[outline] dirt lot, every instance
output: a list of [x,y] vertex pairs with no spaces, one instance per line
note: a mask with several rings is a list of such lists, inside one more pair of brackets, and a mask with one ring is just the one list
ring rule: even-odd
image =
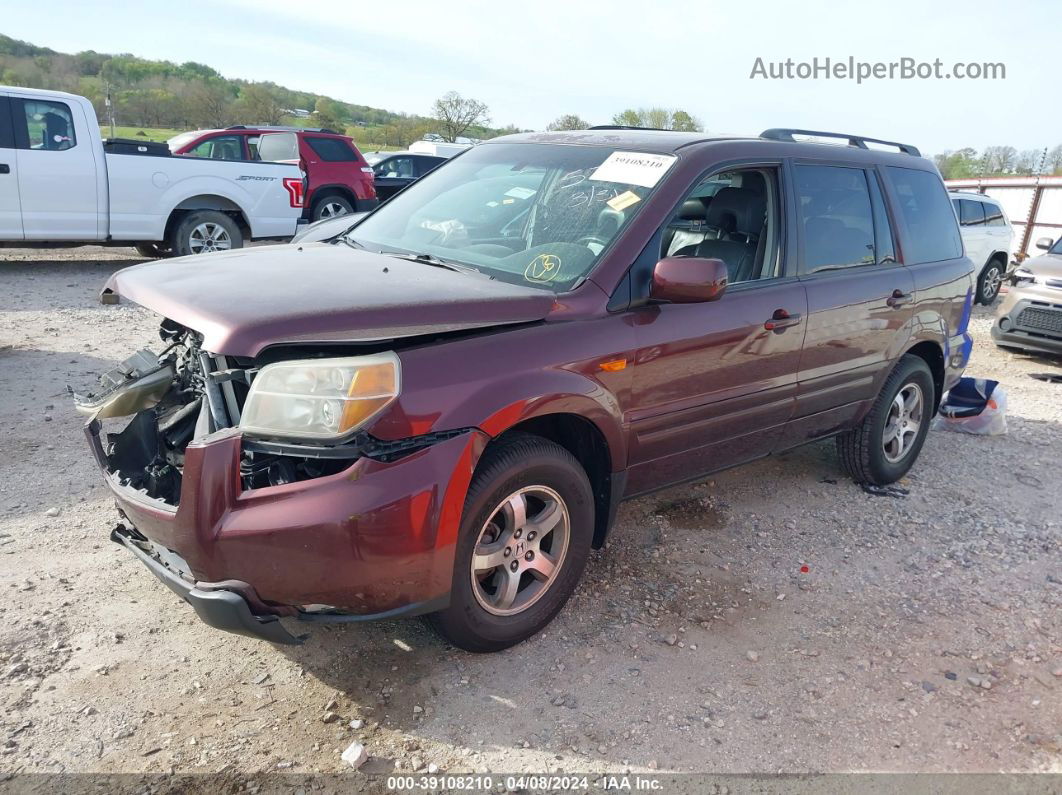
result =
[[303,647],[277,647],[212,631],[125,552],[106,539],[116,517],[64,388],[84,384],[141,345],[157,345],[155,317],[131,305],[100,306],[95,295],[109,272],[134,262],[125,250],[84,249],[58,252],[4,251],[0,265],[0,594],[1,772],[226,772],[237,777],[262,771],[331,772],[341,769],[340,753],[354,738],[366,743],[371,770],[516,771],[1062,771],[1062,510],[1062,386],[1031,379],[1030,372],[1062,372],[1059,362],[1000,352],[989,341],[990,312],[978,310],[973,324],[978,340],[968,373],[1000,379],[1010,398],[1009,435],[987,439],[934,431],[900,498],[870,496],[840,474],[830,442],[815,445],[624,506],[608,548],[593,555],[583,585],[552,627],[531,641],[499,655],[475,656],[449,649],[418,621],[316,629]]

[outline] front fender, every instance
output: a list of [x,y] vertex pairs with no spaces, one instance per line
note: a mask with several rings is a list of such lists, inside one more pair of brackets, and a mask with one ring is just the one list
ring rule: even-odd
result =
[[573,414],[593,423],[607,442],[613,471],[625,469],[628,453],[622,406],[629,400],[631,369],[605,370],[601,366],[603,362],[634,358],[631,328],[618,319],[602,320],[609,328],[581,328],[577,334],[573,324],[540,325],[453,343],[401,351],[403,385],[401,398],[368,430],[381,439],[395,439],[458,428],[477,427],[493,438],[527,420],[558,413]]

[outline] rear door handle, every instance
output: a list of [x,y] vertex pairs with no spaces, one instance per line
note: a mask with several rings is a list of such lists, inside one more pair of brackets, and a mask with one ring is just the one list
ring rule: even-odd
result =
[[10,168],[9,164],[4,163],[0,163],[0,174],[10,174]]
[[792,314],[783,309],[778,309],[773,314],[771,319],[767,320],[764,324],[764,329],[770,331],[779,331],[789,327],[794,326],[800,323],[802,319],[800,314],[796,313]]
[[904,293],[901,289],[896,289],[886,301],[887,305],[892,308],[898,308],[909,303],[914,299],[911,293]]

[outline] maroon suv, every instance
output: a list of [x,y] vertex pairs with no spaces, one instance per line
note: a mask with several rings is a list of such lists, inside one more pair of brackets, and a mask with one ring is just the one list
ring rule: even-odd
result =
[[325,128],[309,128],[237,125],[229,128],[186,132],[172,138],[166,143],[174,154],[225,160],[273,160],[297,163],[307,176],[306,217],[312,221],[369,210],[378,204],[374,182],[375,174],[351,138]]
[[280,620],[347,622],[423,614],[458,647],[478,651],[502,649],[537,632],[561,609],[579,580],[590,550],[604,543],[619,502],[824,437],[836,437],[840,466],[860,483],[883,485],[899,479],[917,459],[939,400],[967,364],[974,281],[938,171],[912,147],[841,135],[842,145],[797,141],[793,130],[772,130],[748,139],[611,128],[497,138],[456,157],[363,218],[321,224],[299,243],[138,265],[116,273],[106,289],[160,313],[163,353],[140,352],[104,378],[100,393],[79,398],[89,442],[117,501],[121,522],[111,534],[214,627],[283,643],[298,642]]

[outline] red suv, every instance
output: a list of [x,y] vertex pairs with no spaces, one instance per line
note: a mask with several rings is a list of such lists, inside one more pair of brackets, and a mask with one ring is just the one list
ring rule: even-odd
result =
[[[603,547],[619,502],[823,438],[836,437],[840,467],[873,493],[901,478],[916,461],[943,393],[958,381],[973,345],[967,329],[976,286],[951,205],[937,169],[913,147],[842,134],[840,146],[799,141],[802,131],[768,130],[756,139],[714,138],[699,133],[612,129],[504,136],[474,147],[418,180],[366,216],[320,223],[292,244],[135,265],[114,275],[107,288],[160,314],[163,353],[139,352],[104,379],[100,394],[78,398],[90,445],[118,505],[122,522],[111,535],[215,627],[283,643],[298,642],[279,619],[323,623],[428,614],[434,626],[459,647],[483,652],[510,646],[544,627],[574,592],[591,549]],[[949,478],[938,458],[923,470],[928,480]]]
[[307,217],[313,221],[372,209],[378,204],[374,184],[374,173],[350,137],[322,128],[306,128],[263,126],[235,126],[224,129],[202,130],[183,133],[167,141],[173,154],[225,160],[269,160],[298,162],[308,178],[308,192],[305,203]]

